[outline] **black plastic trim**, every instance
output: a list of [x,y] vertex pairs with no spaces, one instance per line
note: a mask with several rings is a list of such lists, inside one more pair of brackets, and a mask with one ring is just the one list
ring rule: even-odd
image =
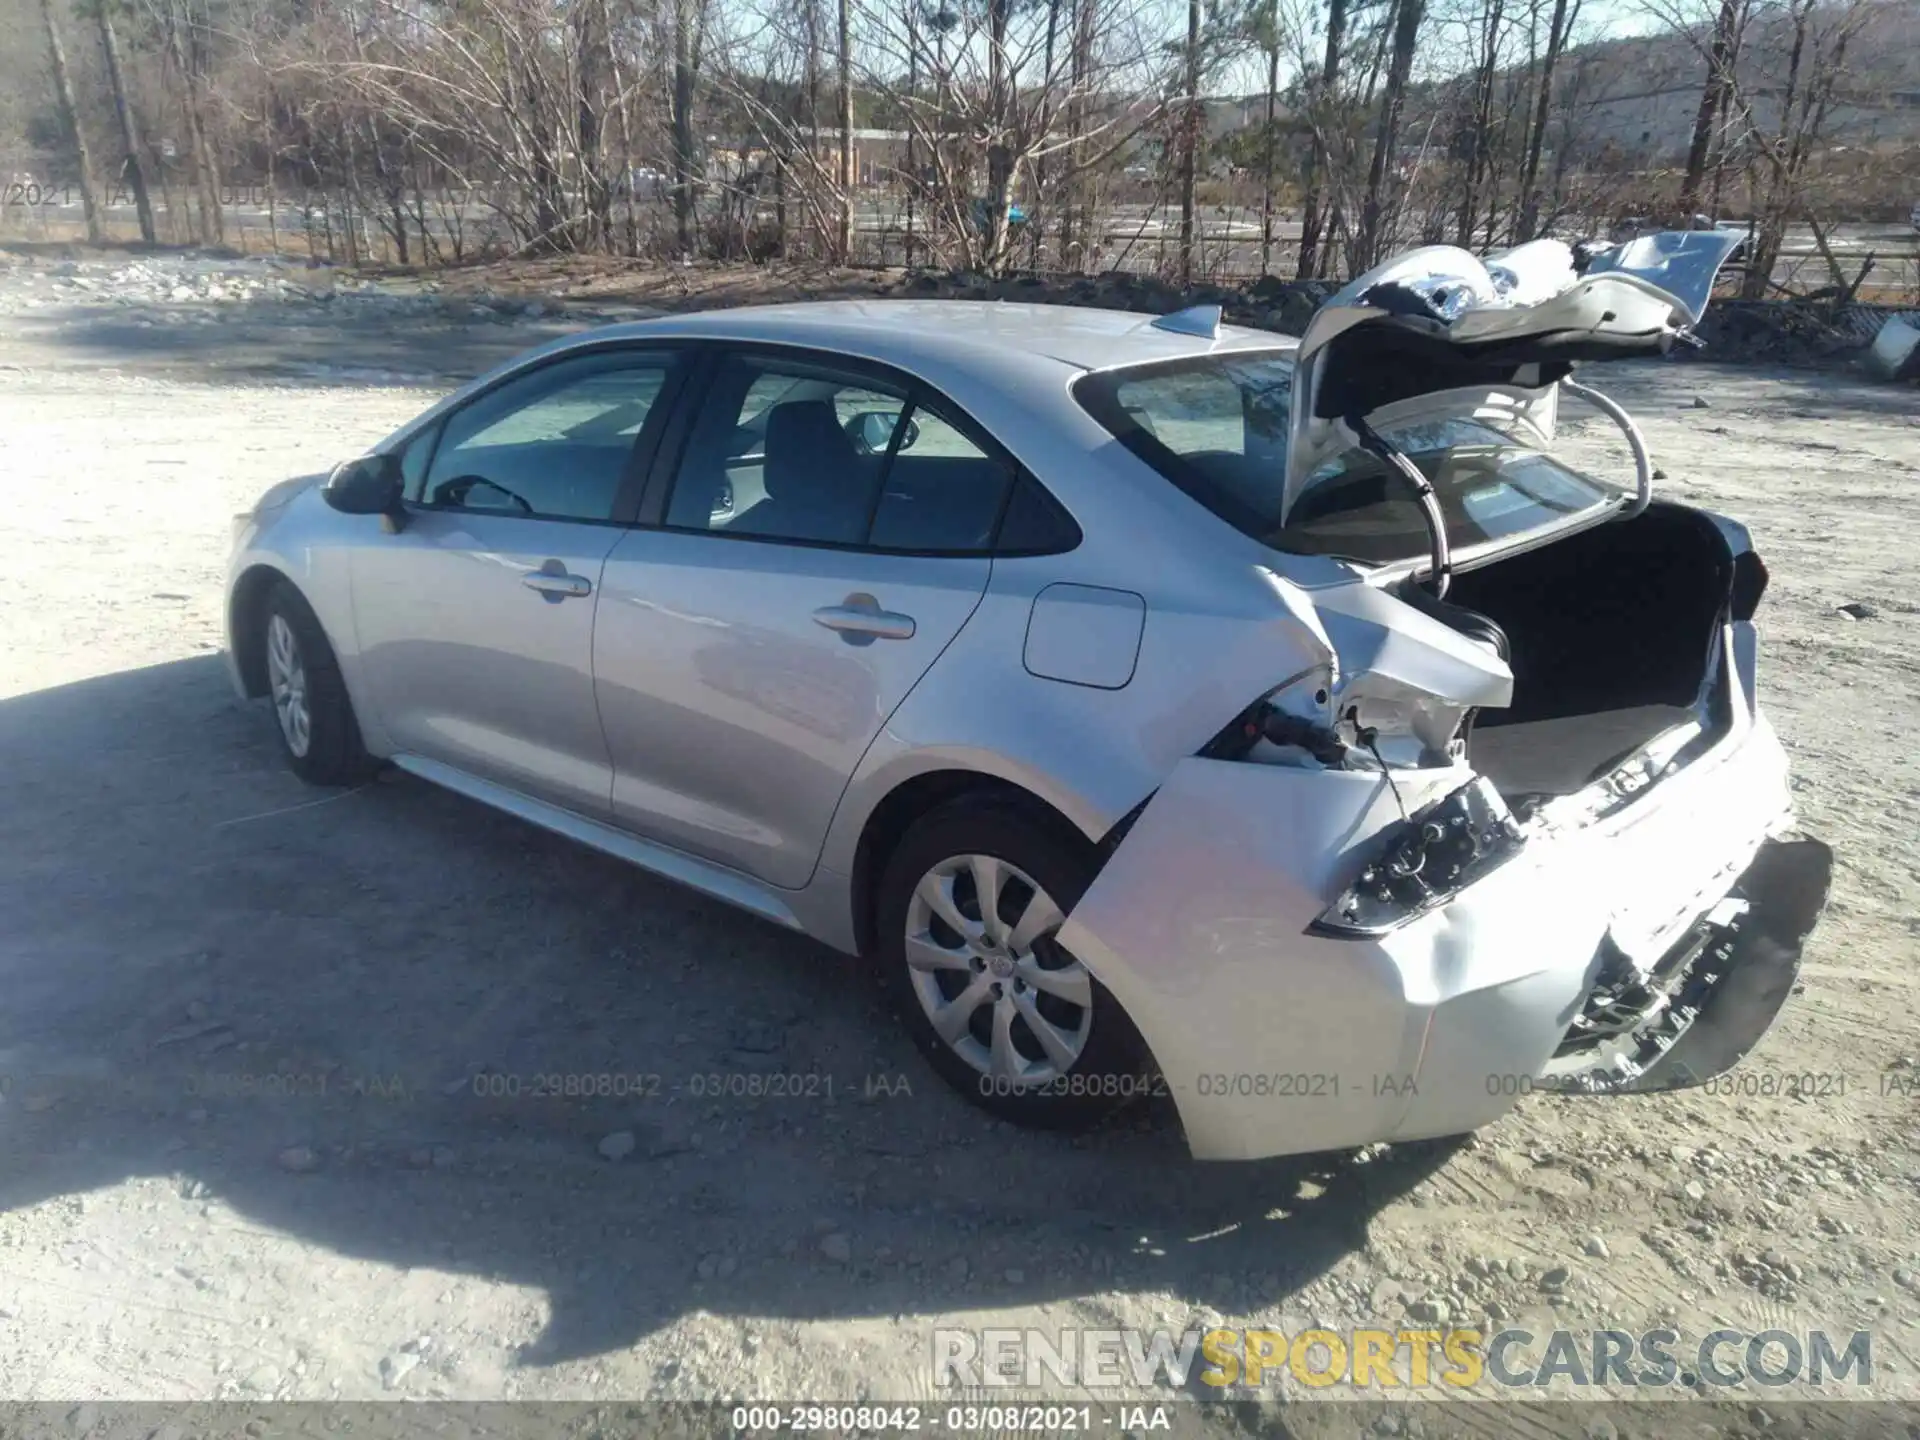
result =
[[1767,589],[1770,577],[1766,566],[1756,552],[1747,550],[1734,557],[1728,609],[1734,621],[1751,621]]

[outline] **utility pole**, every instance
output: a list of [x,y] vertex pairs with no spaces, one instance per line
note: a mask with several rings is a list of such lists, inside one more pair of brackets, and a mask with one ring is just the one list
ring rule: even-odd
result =
[[837,0],[837,101],[839,134],[838,167],[839,206],[838,211],[837,260],[844,265],[852,260],[853,211],[852,114],[849,0]]
[[1200,124],[1199,85],[1200,70],[1199,57],[1202,0],[1188,0],[1188,17],[1185,62],[1185,110],[1182,122],[1181,169],[1181,212],[1179,238],[1179,269],[1182,286],[1191,285],[1193,278],[1195,239],[1197,164]]
[[1268,70],[1265,99],[1262,211],[1262,234],[1260,272],[1263,277],[1269,274],[1274,235],[1274,194],[1277,142],[1275,119],[1280,57],[1280,23],[1279,0],[1271,0],[1267,21]]
[[917,131],[911,111],[917,100],[918,72],[918,36],[916,22],[918,0],[909,0],[906,16],[908,31],[908,62],[906,131],[906,162],[907,182],[905,198],[905,264],[910,271],[913,266],[915,211],[915,195],[919,181],[915,138]]

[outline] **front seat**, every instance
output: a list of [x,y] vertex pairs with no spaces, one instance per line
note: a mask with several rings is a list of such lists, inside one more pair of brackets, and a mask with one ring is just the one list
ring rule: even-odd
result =
[[815,399],[781,403],[771,410],[765,432],[763,478],[766,497],[731,528],[797,539],[849,544],[863,542],[872,501],[873,461],[861,456],[841,425],[831,401]]

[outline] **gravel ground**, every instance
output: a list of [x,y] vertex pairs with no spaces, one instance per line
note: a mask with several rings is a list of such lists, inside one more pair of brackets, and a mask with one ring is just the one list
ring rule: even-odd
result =
[[[440,387],[584,316],[377,291],[315,300],[311,275],[234,262],[34,259],[0,272],[0,614],[0,1323],[0,1399],[927,1397],[934,1326],[1516,1324],[1531,1328],[1872,1330],[1875,1396],[1920,1397],[1914,960],[1920,947],[1920,586],[1920,428],[1911,394],[1838,373],[1625,366],[1606,383],[1642,419],[1670,492],[1748,521],[1772,570],[1761,685],[1794,759],[1803,824],[1837,849],[1835,892],[1785,1016],[1728,1092],[1601,1100],[1537,1096],[1467,1143],[1219,1168],[1189,1163],[1173,1115],[1151,1108],[1079,1141],[1008,1130],[949,1096],[889,1029],[850,961],[404,777],[319,799],[280,765],[267,713],[232,699],[217,654],[227,519],[272,481],[347,456],[423,406]],[[657,1076],[649,1097],[536,1098],[532,1076]],[[808,1075],[804,1098],[743,1098],[702,1077]],[[1591,421],[1572,440],[1609,464]]]

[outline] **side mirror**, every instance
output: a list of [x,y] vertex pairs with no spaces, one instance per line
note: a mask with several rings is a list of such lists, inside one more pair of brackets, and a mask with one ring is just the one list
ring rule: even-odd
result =
[[322,496],[331,507],[345,514],[398,516],[402,513],[403,479],[400,462],[397,456],[375,454],[347,461],[336,466],[322,486]]
[[[857,414],[848,421],[845,428],[861,454],[881,454],[887,449],[900,422],[899,411],[867,411]],[[909,417],[897,448],[902,451],[910,449],[917,439],[919,432],[917,424]]]

